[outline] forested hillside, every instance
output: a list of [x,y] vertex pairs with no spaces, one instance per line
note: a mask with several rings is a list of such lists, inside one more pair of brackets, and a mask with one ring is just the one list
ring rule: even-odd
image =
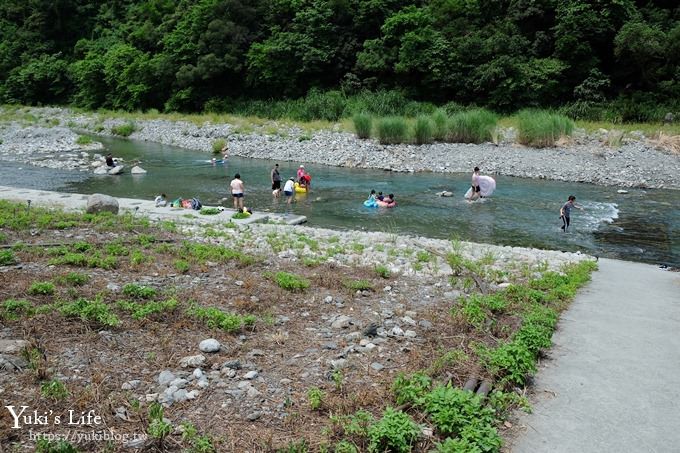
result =
[[678,110],[680,95],[680,3],[676,0],[637,1],[626,0],[250,0],[3,0],[0,4],[0,102],[32,104],[69,103],[86,108],[237,111],[251,101],[315,96],[332,103],[357,93],[398,91],[394,96],[440,104],[451,102],[488,107],[502,113],[529,106],[558,107],[574,117],[598,119],[608,110],[620,120],[658,120],[665,110]]

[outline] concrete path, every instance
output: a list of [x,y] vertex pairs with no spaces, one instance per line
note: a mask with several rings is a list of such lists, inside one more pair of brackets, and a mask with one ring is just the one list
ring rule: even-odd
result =
[[[156,207],[154,201],[116,197],[119,203],[120,210],[135,212],[152,220],[167,220],[180,223],[187,222],[205,224],[223,224],[231,220],[238,225],[243,225],[251,223],[272,221],[292,225],[303,223],[307,221],[306,217],[300,215],[279,213],[259,212],[255,211],[251,216],[245,219],[230,219],[236,210],[226,208],[222,213],[215,215],[201,215],[196,211],[188,209],[164,207]],[[47,207],[60,207],[66,210],[79,211],[84,211],[87,204],[88,195],[72,193],[67,193],[0,186],[0,199],[24,203],[30,200],[32,205]]]
[[510,447],[516,453],[559,452],[680,452],[680,273],[665,271],[649,265],[602,259],[591,283],[581,290],[569,310],[563,313],[550,355],[551,359],[544,360],[536,378],[533,414],[520,416],[520,424],[526,429]]

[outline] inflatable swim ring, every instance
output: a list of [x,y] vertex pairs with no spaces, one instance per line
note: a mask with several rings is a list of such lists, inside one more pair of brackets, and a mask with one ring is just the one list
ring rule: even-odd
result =
[[371,207],[369,208],[377,207],[378,205],[376,201],[377,200],[369,200],[371,199],[363,201],[363,205],[366,207]]
[[[492,177],[488,176],[479,176],[480,195],[483,197],[489,197],[493,193],[496,188],[496,182]],[[466,199],[470,199],[472,195],[472,188],[469,188],[464,197]]]
[[391,208],[396,206],[398,204],[394,201],[390,202],[390,203],[379,200],[376,201],[376,202],[378,206],[383,207]]
[[298,193],[306,193],[308,192],[306,187],[300,186],[298,182],[295,182],[294,184],[295,192]]

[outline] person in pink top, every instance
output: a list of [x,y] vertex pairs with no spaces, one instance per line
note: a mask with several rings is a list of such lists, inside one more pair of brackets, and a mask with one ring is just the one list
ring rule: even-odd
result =
[[297,171],[297,178],[298,182],[301,182],[302,179],[305,175],[304,165],[300,165]]

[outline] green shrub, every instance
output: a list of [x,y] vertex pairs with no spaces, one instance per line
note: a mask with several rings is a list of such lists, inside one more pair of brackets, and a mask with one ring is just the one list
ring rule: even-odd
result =
[[232,215],[232,219],[240,220],[241,219],[246,219],[250,217],[251,216],[249,213],[241,212],[237,212]]
[[117,256],[125,256],[129,254],[129,250],[126,247],[119,243],[113,242],[115,243],[106,244],[105,249],[106,253],[110,255]]
[[22,316],[32,316],[35,311],[31,303],[25,300],[20,300],[10,299],[4,301],[0,306],[0,319],[7,321],[19,319]]
[[76,144],[81,145],[88,145],[92,143],[93,143],[93,141],[91,137],[83,135],[79,135],[76,141]]
[[391,274],[390,270],[384,265],[377,265],[374,269],[377,275],[385,279],[389,278]]
[[126,284],[123,288],[122,292],[129,297],[137,299],[151,299],[155,297],[157,293],[155,289],[151,287],[137,285],[135,284]]
[[324,398],[325,398],[325,394],[322,390],[317,387],[313,387],[308,390],[307,394],[311,410],[318,410],[322,407]]
[[120,320],[98,296],[95,300],[87,300],[82,298],[70,303],[61,304],[58,308],[60,313],[68,317],[78,317],[84,321],[93,322],[104,326],[115,327],[120,324]]
[[493,133],[496,128],[498,117],[493,113],[484,109],[475,109],[467,111],[460,112],[452,116],[448,123],[447,141],[453,142],[472,143],[480,143],[492,141]]
[[226,139],[218,139],[212,142],[212,151],[214,154],[218,154],[222,152],[222,150],[226,143]]
[[433,130],[433,136],[434,140],[439,141],[445,141],[447,137],[448,133],[448,126],[449,118],[446,112],[440,109],[435,112],[432,116]]
[[0,250],[0,266],[3,266],[15,264],[16,262],[13,252],[10,250]]
[[278,286],[286,290],[294,292],[306,290],[310,286],[310,282],[306,279],[295,274],[290,273],[286,272],[277,272],[274,277],[275,280]]
[[414,134],[415,143],[420,145],[425,144],[432,143],[434,135],[432,122],[429,117],[425,116],[417,116],[414,126]]
[[40,387],[40,392],[42,397],[51,399],[56,400],[61,400],[66,398],[69,394],[68,390],[63,382],[55,378],[49,381],[42,383]]
[[566,116],[543,110],[523,110],[518,113],[519,124],[518,125],[518,139],[519,143],[529,146],[540,147],[554,146],[557,140],[563,136],[568,136],[572,134],[574,127],[574,122]]
[[423,373],[415,373],[409,377],[407,377],[402,373],[400,373],[392,385],[392,390],[395,396],[395,400],[398,405],[411,404],[409,405],[418,406],[422,404],[423,398],[430,388],[432,384],[432,379]]
[[51,282],[34,282],[28,290],[28,293],[32,295],[50,295],[54,294],[55,290],[55,285]]
[[358,113],[353,116],[353,120],[354,128],[359,139],[366,139],[370,138],[372,131],[372,127],[373,119],[371,115],[367,113]]
[[117,135],[123,137],[127,137],[131,135],[136,129],[135,123],[127,123],[110,128],[113,135]]
[[200,214],[205,215],[216,215],[223,211],[221,211],[219,208],[207,208],[203,207],[199,212]]
[[334,453],[359,453],[359,451],[355,445],[350,442],[345,440],[342,440],[336,444],[334,449]]
[[411,451],[413,445],[420,436],[420,428],[411,418],[408,414],[389,407],[383,413],[383,417],[377,422],[370,427],[368,431],[369,441],[368,451],[376,453],[388,451],[398,453],[407,453]]
[[397,144],[406,142],[408,138],[408,128],[406,120],[401,117],[386,117],[378,119],[377,130],[377,134],[381,144]]
[[150,437],[157,439],[162,442],[165,437],[172,433],[173,428],[171,424],[165,421],[164,416],[164,408],[159,404],[154,402],[149,406],[148,415],[149,422],[147,428],[147,432]]

